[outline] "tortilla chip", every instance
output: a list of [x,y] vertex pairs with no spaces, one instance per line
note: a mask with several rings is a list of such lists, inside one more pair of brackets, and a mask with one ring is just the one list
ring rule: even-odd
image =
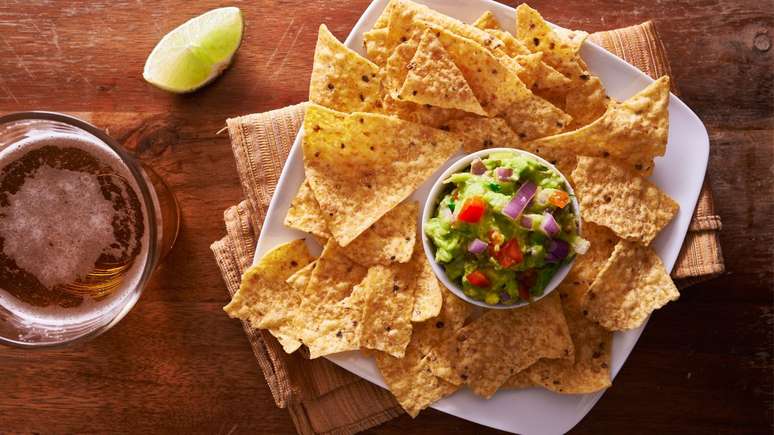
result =
[[532,145],[541,149],[552,148],[565,152],[596,157],[611,157],[626,163],[641,175],[648,176],[653,170],[653,158],[665,154],[668,135],[669,76],[663,76],[634,96],[621,103],[611,101],[605,113],[593,122],[579,129],[538,140]]
[[415,251],[413,260],[416,268],[416,279],[414,283],[414,303],[411,316],[411,322],[422,322],[426,320],[437,316],[440,312],[443,300],[442,295],[441,285],[436,277],[422,247],[422,243],[415,243]]
[[360,285],[365,288],[363,306],[362,327],[360,331],[360,346],[364,348],[379,350],[397,358],[402,358],[411,338],[412,329],[411,318],[414,297],[413,293],[415,277],[413,264],[401,265],[397,264],[389,267],[381,266],[371,267]]
[[375,355],[376,362],[390,390],[408,414],[414,417],[421,410],[438,400],[453,393],[459,387],[431,374],[429,352],[441,343],[454,339],[455,332],[459,330],[471,312],[471,306],[444,288],[441,293],[443,304],[441,311],[437,317],[415,324],[412,336],[404,357],[399,359],[380,352]]
[[648,245],[665,226],[673,219],[679,208],[677,203],[654,184],[622,166],[607,159],[582,156],[578,158],[578,163],[572,174],[576,194],[585,219],[611,229],[620,237]]
[[411,259],[415,244],[418,213],[418,203],[411,201],[397,205],[389,211],[342,250],[351,260],[363,266],[368,267],[380,264],[387,265],[394,263],[406,263]]
[[424,31],[428,24],[443,29],[460,36],[474,41],[487,48],[496,48],[502,46],[503,42],[480,29],[433,10],[425,6],[406,0],[392,0],[393,6],[391,10],[388,27],[389,32],[386,42],[389,51],[400,43],[413,39],[418,39]]
[[396,2],[390,1],[377,19],[372,28],[373,29],[380,29],[388,27],[390,17],[392,10],[395,6]]
[[303,342],[310,349],[310,358],[333,353],[358,349],[364,295],[368,289],[358,286],[366,275],[367,269],[354,263],[345,256],[335,241],[330,239],[316,263],[303,294],[302,302],[296,320],[298,329],[302,331],[301,336]]
[[569,274],[567,278],[556,290],[562,299],[562,306],[574,347],[574,358],[566,359],[542,359],[507,381],[507,386],[516,388],[523,386],[536,385],[558,393],[569,394],[583,394],[598,391],[611,385],[610,363],[612,343],[612,333],[584,316],[580,304],[580,298],[586,287],[584,284],[575,284]]
[[599,78],[591,75],[585,75],[586,78],[581,85],[572,89],[566,94],[565,99],[564,110],[574,119],[568,129],[576,129],[591,123],[603,115],[606,111],[610,100]]
[[512,105],[501,115],[509,125],[517,134],[522,141],[531,141],[543,137],[553,135],[565,129],[571,122],[572,118],[560,109],[544,99],[532,93],[522,85],[523,89],[527,94],[517,103]]
[[301,346],[298,332],[292,325],[297,309],[300,304],[300,293],[284,282],[291,276],[314,260],[309,253],[303,240],[295,240],[276,247],[263,256],[259,262],[244,273],[240,287],[224,310],[231,317],[248,321],[252,327],[268,329],[280,342],[286,352],[291,353]]
[[302,268],[298,270],[286,279],[286,283],[298,291],[303,292],[305,289],[311,276],[312,272],[316,266],[316,260],[311,262]]
[[470,117],[451,121],[448,124],[450,131],[460,137],[463,142],[463,152],[470,153],[487,148],[506,147],[515,148],[519,146],[520,140],[516,134],[502,118],[479,118]]
[[491,11],[485,11],[473,24],[474,27],[484,30],[490,29],[501,30],[502,28],[499,22]]
[[396,358],[384,353],[377,353],[375,357],[376,363],[390,391],[395,397],[403,409],[413,418],[417,416],[419,412],[442,398],[451,394],[459,388],[433,375],[426,358],[421,356],[417,350],[408,351],[403,358]]
[[532,53],[525,55],[519,55],[512,58],[506,56],[500,58],[500,61],[506,64],[514,72],[527,88],[533,87],[537,81],[541,63],[542,53]]
[[563,74],[571,78],[582,74],[586,66],[580,63],[579,51],[588,34],[582,31],[572,31],[561,28],[552,28],[537,11],[525,4],[520,4],[516,10],[517,25],[516,30],[516,37],[533,52],[542,52],[544,56],[543,61],[550,65]]
[[581,303],[586,316],[609,330],[626,330],[639,327],[653,311],[678,298],[679,293],[659,257],[652,248],[633,242],[622,240],[616,246],[610,258],[582,299]]
[[540,65],[540,69],[537,74],[537,78],[533,88],[535,90],[542,91],[557,89],[563,89],[568,87],[573,81],[546,63],[541,61]]
[[347,245],[386,213],[407,197],[460,148],[461,142],[449,133],[380,114],[364,113],[343,114],[315,105],[309,105],[305,117],[303,146],[305,171],[311,187],[327,221],[328,228],[341,246]]
[[582,221],[582,237],[590,243],[590,246],[585,254],[577,256],[570,273],[565,280],[569,282],[571,277],[587,287],[595,280],[598,273],[604,266],[612,254],[614,247],[620,239],[616,236],[614,232],[608,228],[586,221]]
[[313,69],[310,82],[309,100],[313,102],[332,109],[346,112],[361,111],[376,111],[381,98],[380,91],[380,85],[377,79],[378,66],[343,45],[329,31],[323,23],[320,27],[315,51]]
[[329,239],[331,235],[327,228],[326,222],[318,204],[310,188],[307,180],[305,179],[291,203],[284,221],[285,226],[307,232],[323,239]]
[[420,104],[424,104],[451,109],[457,109],[480,115],[486,114],[482,108],[462,74],[432,31],[428,28],[422,36],[420,43],[410,63],[406,66],[408,73],[396,98]]
[[[530,376],[529,372],[529,368],[515,374],[508,379],[500,388],[507,389],[523,389],[533,387],[537,385],[533,382]],[[533,365],[537,364],[541,361],[539,361]]]
[[373,29],[363,34],[364,42],[364,46],[366,53],[366,57],[377,65],[384,65],[386,62],[390,54],[385,44],[388,33],[388,29],[384,28],[379,28],[377,29]]
[[458,331],[454,342],[434,349],[429,360],[434,374],[454,384],[466,383],[477,394],[487,398],[491,397],[511,376],[528,367],[541,358],[571,357],[573,353],[572,343],[562,309],[558,293],[554,292],[534,303],[522,308],[507,310],[491,310]]

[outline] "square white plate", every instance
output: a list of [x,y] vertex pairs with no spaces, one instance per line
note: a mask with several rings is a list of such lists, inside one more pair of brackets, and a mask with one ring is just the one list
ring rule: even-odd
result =
[[[562,395],[534,388],[523,390],[502,390],[489,400],[484,400],[465,388],[431,406],[436,409],[475,422],[503,430],[527,434],[554,434],[567,432],[584,417],[601,397],[603,392],[581,395]],[[666,155],[657,159],[651,180],[680,204],[680,212],[655,241],[653,245],[669,271],[674,266],[691,219],[704,177],[709,153],[709,143],[706,130],[699,118],[679,99],[671,94],[669,139]],[[302,129],[296,138],[274,194],[256,248],[256,261],[277,244],[308,236],[304,233],[284,227],[283,221],[291,201],[304,178],[303,160],[301,147]],[[592,43],[586,42],[580,53],[592,72],[600,77],[609,95],[618,100],[624,100],[654,81],[637,69]],[[463,2],[438,0],[416,0],[438,11],[471,24],[483,11],[490,10],[509,31],[514,31],[515,21],[514,9],[489,0],[471,0]],[[385,384],[372,359],[357,352],[347,352],[326,357],[331,361],[381,387]],[[389,0],[374,0],[355,25],[345,42],[348,47],[363,54],[362,34],[371,28]],[[612,357],[612,372],[613,378],[620,370],[644,329],[644,325],[638,329],[614,334]],[[448,161],[416,191],[412,197],[422,205],[434,180],[447,166]],[[311,250],[319,253],[320,247],[309,241]]]

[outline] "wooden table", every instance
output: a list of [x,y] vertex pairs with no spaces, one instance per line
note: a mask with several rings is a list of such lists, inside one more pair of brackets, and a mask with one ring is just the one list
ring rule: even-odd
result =
[[[336,36],[345,37],[369,1],[329,2],[323,0],[230,2],[243,8],[247,33],[232,69],[209,87],[192,95],[176,96],[155,89],[140,79],[144,60],[156,42],[178,24],[223,2],[153,1],[34,2],[7,0],[0,2],[0,111],[39,109],[83,113],[151,165],[172,185],[182,208],[182,232],[171,255],[160,268],[134,310],[115,328],[93,341],[65,349],[34,351],[0,348],[0,432],[123,432],[294,433],[288,413],[275,407],[238,322],[228,319],[221,310],[227,294],[208,245],[223,235],[222,210],[239,201],[241,193],[226,134],[216,134],[228,117],[280,107],[305,100],[318,24],[325,21]],[[567,27],[596,31],[654,19],[663,37],[685,102],[706,122],[711,138],[710,180],[724,227],[721,236],[729,274],[684,291],[681,299],[656,313],[612,388],[576,429],[577,433],[771,433],[774,408],[773,374],[774,309],[772,305],[774,247],[774,94],[773,57],[774,19],[770,2],[662,1],[658,6],[638,1],[536,1],[529,2],[548,18]],[[374,429],[372,433],[489,433],[488,429],[429,409],[414,420],[404,416]]]

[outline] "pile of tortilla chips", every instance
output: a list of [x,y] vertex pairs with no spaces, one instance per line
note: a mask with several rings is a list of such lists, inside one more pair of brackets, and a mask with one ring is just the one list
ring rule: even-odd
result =
[[[514,35],[503,29],[491,12],[484,13],[472,26],[406,0],[392,0],[372,29],[364,34],[366,58],[345,47],[322,25],[319,32],[310,87],[310,103],[304,122],[303,154],[306,177],[288,211],[285,225],[309,233],[325,247],[315,259],[301,238],[274,248],[244,274],[241,288],[224,310],[257,328],[268,329],[290,353],[305,345],[311,358],[349,350],[368,349],[390,389],[410,416],[465,385],[487,399],[502,388],[542,387],[558,393],[579,394],[609,387],[612,331],[636,328],[655,310],[679,295],[662,263],[649,244],[677,213],[678,205],[645,178],[653,171],[654,158],[665,153],[668,129],[669,77],[663,77],[622,103],[608,98],[599,78],[591,74],[579,53],[587,33],[552,27],[534,10],[523,4],[517,8]],[[570,177],[580,201],[583,235],[591,244],[556,292],[519,309],[480,311],[453,296],[435,277],[417,237],[418,203],[406,199],[444,163],[462,149],[466,152],[495,147],[522,148],[544,157]]]

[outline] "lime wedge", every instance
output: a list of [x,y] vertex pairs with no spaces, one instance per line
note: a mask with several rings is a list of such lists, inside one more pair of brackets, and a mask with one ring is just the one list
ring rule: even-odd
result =
[[144,66],[143,78],[150,83],[162,89],[177,93],[191,92],[205,85],[217,77],[230,63],[241,42],[243,31],[243,18],[240,9],[236,7],[225,7],[212,10],[189,20],[165,35],[153,49]]

